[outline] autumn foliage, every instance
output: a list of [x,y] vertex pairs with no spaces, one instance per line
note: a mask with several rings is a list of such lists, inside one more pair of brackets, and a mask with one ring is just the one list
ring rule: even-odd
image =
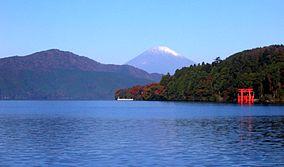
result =
[[132,98],[138,100],[165,100],[164,97],[165,90],[164,86],[163,86],[158,83],[154,83],[144,86],[135,86],[131,88],[127,89],[123,89],[116,91],[116,95],[115,93],[116,98]]

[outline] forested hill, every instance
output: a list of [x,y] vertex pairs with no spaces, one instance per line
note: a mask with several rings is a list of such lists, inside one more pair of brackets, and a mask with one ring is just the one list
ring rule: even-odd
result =
[[159,81],[161,77],[159,74],[150,74],[140,69],[127,65],[122,65],[102,64],[86,57],[77,55],[71,52],[63,51],[56,49],[50,49],[52,50],[43,51],[25,56],[14,56],[0,59],[0,100],[4,99],[27,100],[58,100],[73,99],[77,100],[86,99],[112,99],[116,89],[130,87],[139,84],[147,84]]
[[254,89],[255,97],[258,102],[277,103],[284,103],[284,45],[272,45],[270,46],[261,48],[257,48],[237,53],[224,60],[218,58],[211,64],[206,64],[204,63],[183,68],[176,71],[174,75],[166,75],[161,79],[160,83],[152,84],[145,86],[138,86],[128,89],[118,90],[115,95],[117,97],[133,98],[136,100],[172,100],[195,101],[226,102],[235,102],[237,95],[237,89],[251,87]]

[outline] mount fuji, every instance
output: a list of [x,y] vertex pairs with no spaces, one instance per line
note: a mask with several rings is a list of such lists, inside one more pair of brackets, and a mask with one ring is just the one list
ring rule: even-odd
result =
[[175,71],[177,69],[194,64],[194,62],[179,54],[173,50],[167,47],[163,46],[157,46],[159,47],[154,47],[147,50],[142,53],[128,62],[126,64],[142,69],[150,73],[157,73],[164,74],[168,73],[173,74]]

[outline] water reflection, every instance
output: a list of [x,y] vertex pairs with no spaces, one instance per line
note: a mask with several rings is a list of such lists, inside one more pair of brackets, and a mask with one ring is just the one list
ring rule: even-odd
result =
[[253,118],[251,117],[241,117],[240,120],[240,141],[242,142],[244,140],[250,140],[251,138],[251,136],[253,128]]

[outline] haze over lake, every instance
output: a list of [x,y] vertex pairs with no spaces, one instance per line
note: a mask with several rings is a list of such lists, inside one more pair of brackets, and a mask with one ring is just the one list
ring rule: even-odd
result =
[[61,166],[65,165],[86,166],[111,166],[115,164],[119,166],[165,166],[210,165],[226,166],[235,164],[244,165],[263,165],[274,166],[275,164],[284,165],[284,154],[283,150],[284,144],[284,119],[283,106],[266,106],[262,105],[246,106],[241,106],[234,104],[193,103],[171,102],[136,102],[100,101],[0,101],[0,166],[28,166],[32,164],[42,166]]

